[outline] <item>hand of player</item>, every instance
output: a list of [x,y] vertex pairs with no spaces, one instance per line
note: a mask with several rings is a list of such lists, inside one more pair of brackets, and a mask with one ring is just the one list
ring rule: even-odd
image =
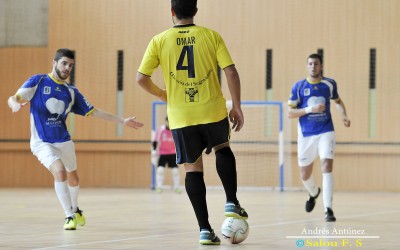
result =
[[135,129],[137,129],[144,126],[145,125],[141,122],[134,120],[137,118],[135,117],[132,117],[124,119],[124,124],[129,127],[131,127]]
[[230,122],[234,123],[233,124],[232,129],[236,132],[240,131],[244,124],[244,117],[241,109],[239,108],[234,108],[229,112],[229,116]]
[[312,112],[315,113],[321,113],[325,112],[326,106],[323,104],[318,104],[312,107]]
[[160,96],[159,97],[162,101],[167,102],[167,97],[166,90],[164,89],[162,89],[162,92]]
[[345,127],[350,127],[351,123],[350,118],[349,120],[347,116],[345,117],[343,117],[342,120],[343,122]]
[[12,111],[14,113],[19,111],[21,107],[25,106],[27,104],[25,103],[22,104],[18,102],[17,101],[15,96],[10,96],[12,97],[9,97],[8,101],[8,105],[9,107]]

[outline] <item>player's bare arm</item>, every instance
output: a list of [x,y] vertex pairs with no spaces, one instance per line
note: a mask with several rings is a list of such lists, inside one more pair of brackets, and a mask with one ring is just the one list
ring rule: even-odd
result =
[[335,100],[337,110],[338,110],[341,115],[343,123],[345,127],[350,127],[351,123],[350,119],[347,116],[347,114],[345,106],[343,102],[339,97],[337,100]]
[[136,79],[138,84],[145,90],[149,93],[157,97],[163,101],[167,102],[166,90],[160,88],[156,85],[154,83],[150,77],[139,72],[138,71]]
[[244,124],[244,118],[243,113],[241,109],[241,93],[240,78],[235,66],[231,65],[223,69],[225,73],[227,79],[228,85],[232,100],[232,108],[230,112],[229,113],[229,118],[230,120],[233,124],[232,128],[236,132],[240,131]]
[[132,128],[137,129],[143,127],[144,124],[142,122],[136,121],[136,117],[131,117],[125,118],[117,116],[102,110],[98,109],[94,109],[94,110],[91,114],[91,116],[99,118],[104,120],[111,121],[116,123],[120,123]]

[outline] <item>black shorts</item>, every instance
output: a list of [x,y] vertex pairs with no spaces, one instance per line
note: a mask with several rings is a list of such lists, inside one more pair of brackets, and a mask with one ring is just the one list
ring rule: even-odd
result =
[[171,154],[169,155],[160,155],[158,162],[158,166],[165,167],[167,163],[168,165],[168,167],[172,168],[177,167],[176,160],[176,154]]
[[171,130],[173,137],[175,145],[177,157],[177,164],[181,164],[186,163],[194,164],[198,160],[202,154],[203,150],[206,149],[206,154],[209,154],[213,148],[224,143],[229,142],[230,136],[230,125],[228,119],[229,118],[225,118],[219,122],[190,126]]

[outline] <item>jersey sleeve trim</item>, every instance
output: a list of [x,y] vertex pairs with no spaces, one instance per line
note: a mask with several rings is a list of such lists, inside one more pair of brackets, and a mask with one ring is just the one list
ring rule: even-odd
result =
[[85,116],[89,116],[90,115],[94,112],[95,108],[93,107],[90,111],[85,114]]
[[235,65],[233,62],[232,64],[225,66],[227,67],[222,68],[223,70],[228,67],[232,66],[236,66]]
[[139,71],[137,72],[139,73],[146,76],[151,77],[151,75],[146,74]]
[[14,95],[17,101],[17,102],[22,101],[27,101],[29,100],[25,100],[22,96],[21,94],[17,93]]

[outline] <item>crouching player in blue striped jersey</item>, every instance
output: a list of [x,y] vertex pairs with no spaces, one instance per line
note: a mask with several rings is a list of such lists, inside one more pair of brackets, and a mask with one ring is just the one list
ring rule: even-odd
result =
[[65,230],[75,230],[77,225],[83,226],[86,222],[84,215],[78,206],[79,180],[77,172],[77,164],[74,144],[67,129],[66,120],[69,113],[73,113],[84,116],[91,116],[118,123],[137,129],[144,125],[140,122],[136,121],[135,117],[123,118],[98,109],[91,105],[77,89],[66,82],[73,68],[75,60],[73,51],[67,49],[59,49],[56,53],[52,65],[52,72],[48,74],[35,75],[31,77],[18,89],[16,94],[9,97],[8,104],[13,112],[17,112],[26,102],[30,101],[30,112],[31,134],[30,143],[31,151],[38,159],[53,175],[55,191],[61,204],[66,216],[64,227]]
[[291,96],[288,102],[289,106],[288,114],[289,118],[299,118],[298,129],[298,162],[300,169],[302,181],[309,195],[305,208],[306,212],[310,212],[314,209],[317,197],[319,196],[321,190],[315,183],[312,173],[314,160],[319,153],[322,164],[323,182],[322,186],[324,207],[325,207],[325,220],[328,222],[336,221],[332,208],[333,186],[333,177],[332,173],[335,145],[335,134],[330,109],[330,99],[336,103],[336,107],[340,113],[342,121],[345,127],[350,127],[350,121],[347,116],[345,106],[338,93],[336,82],[332,79],[322,76],[323,65],[321,56],[317,54],[312,54],[307,59],[307,68],[309,75],[307,78],[297,82],[293,85]]

